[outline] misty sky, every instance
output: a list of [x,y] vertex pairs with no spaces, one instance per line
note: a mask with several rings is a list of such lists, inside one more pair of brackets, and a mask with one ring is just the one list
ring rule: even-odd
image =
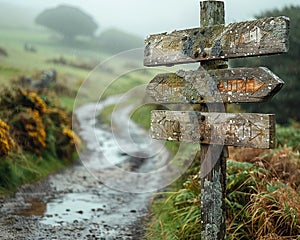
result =
[[[97,22],[101,26],[100,30],[113,26],[117,27],[140,36],[144,37],[149,34],[175,30],[199,26],[199,0],[122,0],[50,0],[28,0],[24,1],[16,0],[0,0],[0,2],[8,2],[8,3],[26,7],[31,9],[33,13],[40,13],[44,8],[54,7],[62,3],[80,7],[83,10],[91,15]],[[267,10],[277,8],[281,8],[287,5],[300,5],[300,0],[225,0],[226,16],[226,23],[253,19],[255,15]]]

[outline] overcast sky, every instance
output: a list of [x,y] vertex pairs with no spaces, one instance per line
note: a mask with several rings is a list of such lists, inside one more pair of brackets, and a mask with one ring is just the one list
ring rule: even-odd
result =
[[[46,8],[54,7],[60,4],[67,4],[80,7],[83,10],[91,15],[98,23],[102,29],[114,26],[132,33],[135,33],[143,37],[149,34],[175,30],[199,26],[199,0],[110,0],[27,0],[23,1],[19,0],[0,0],[0,2],[6,2],[17,5],[24,6],[31,9],[37,13]],[[300,0],[225,0],[226,23],[253,19],[255,15],[267,10],[277,8],[281,8],[288,5],[300,5]]]

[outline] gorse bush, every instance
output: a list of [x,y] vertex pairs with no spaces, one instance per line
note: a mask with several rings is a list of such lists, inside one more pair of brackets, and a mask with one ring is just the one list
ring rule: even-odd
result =
[[[26,151],[34,152],[41,155],[43,151],[52,150],[52,154],[58,155],[60,157],[65,159],[73,157],[69,154],[75,150],[75,144],[79,143],[79,139],[71,129],[71,115],[61,108],[55,99],[55,96],[51,97],[47,97],[47,101],[42,100],[43,96],[39,96],[36,92],[19,88],[6,88],[3,93],[0,102],[2,118],[5,118],[12,127],[11,132],[19,146]],[[55,148],[52,146],[49,150],[49,146],[55,144]],[[58,148],[63,148],[67,151],[62,151]],[[63,141],[67,137],[69,141]],[[70,134],[66,134],[67,131]]]
[[[12,185],[19,185],[15,182],[23,183],[28,175],[32,179],[40,177],[43,171],[42,168],[46,161],[53,162],[54,169],[62,164],[71,163],[74,159],[76,151],[76,145],[80,145],[80,139],[71,129],[71,114],[65,110],[59,105],[56,95],[52,92],[45,92],[45,90],[41,93],[35,92],[31,90],[15,86],[3,89],[0,93],[0,124],[0,169],[1,173],[0,184],[0,188],[6,188]],[[51,168],[51,164],[46,166]]]

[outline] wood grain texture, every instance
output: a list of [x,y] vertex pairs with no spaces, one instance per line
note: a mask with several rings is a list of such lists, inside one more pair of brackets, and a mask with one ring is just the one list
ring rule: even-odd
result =
[[187,142],[198,142],[204,144],[216,144],[230,146],[238,146],[250,148],[265,148],[267,149],[275,147],[275,116],[271,114],[263,114],[245,113],[241,114],[221,113],[207,113],[187,111],[182,112],[178,111],[151,111],[151,134],[153,138],[163,140]]
[[249,21],[229,24],[228,26],[222,25],[217,25],[199,28],[185,30],[175,31],[171,33],[166,33],[151,35],[145,40],[144,57],[144,66],[150,66],[169,65],[198,62],[200,61],[224,59],[266,55],[288,52],[289,19],[286,17],[273,17],[271,18],[261,19],[253,21]]
[[[201,199],[201,240],[211,240],[215,239],[224,240],[226,239],[226,205],[225,201],[226,195],[226,159],[228,156],[228,149],[226,146],[218,145],[214,145],[200,144],[200,164],[201,162],[200,173]],[[225,9],[223,1],[200,1],[200,27],[208,26],[220,24],[225,24]],[[201,67],[206,70],[213,69],[228,68],[227,62],[223,60],[218,60],[216,61],[209,61],[201,62]],[[226,104],[218,103],[210,107],[217,111],[225,107],[226,110]],[[204,103],[199,106],[201,106],[201,111],[208,111],[208,106]]]
[[159,74],[147,85],[147,92],[157,103],[186,103],[190,104],[222,102],[227,103],[263,102],[268,100],[276,94],[282,87],[284,83],[281,79],[266,68],[244,68],[230,69],[210,70],[180,71],[173,73]]

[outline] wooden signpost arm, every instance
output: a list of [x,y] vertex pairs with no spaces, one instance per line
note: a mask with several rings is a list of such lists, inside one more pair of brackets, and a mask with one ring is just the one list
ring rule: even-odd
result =
[[[226,216],[225,205],[226,183],[226,159],[228,156],[228,148],[221,145],[214,145],[200,144],[200,152],[201,170],[200,174],[201,180],[201,217],[202,231],[201,238],[203,240],[225,240],[226,236]],[[225,24],[225,19],[224,2],[218,1],[204,1],[200,3],[200,23],[201,27],[206,27],[210,25]],[[210,61],[201,63],[201,67],[208,70],[226,66],[226,62],[222,61]],[[224,105],[216,103],[209,106],[209,110],[218,112],[220,109],[224,109]],[[208,110],[207,106],[203,106],[201,110],[203,112]],[[205,121],[204,117],[201,121]]]
[[281,79],[266,68],[260,67],[258,68],[243,68],[225,69],[203,70],[204,69],[185,71],[181,70],[176,73],[171,73],[159,74],[151,80],[146,89],[148,94],[156,100],[154,101],[161,103],[182,104],[219,103],[247,103],[264,102],[270,100],[282,87],[284,83]]
[[[226,27],[223,23],[211,26],[204,26],[205,24],[212,23],[216,24],[218,20],[222,19],[221,15],[224,11],[215,8],[204,14],[203,19],[211,13],[213,18],[203,21],[201,28],[195,28],[176,31],[169,33],[163,33],[149,36],[145,42],[145,53],[144,64],[147,66],[154,66],[180,64],[214,60],[219,60],[277,54],[287,52],[288,48],[289,19],[286,17],[274,17],[230,24]],[[215,9],[217,13],[212,13]]]
[[253,148],[269,149],[275,147],[275,116],[271,114],[243,113],[227,113],[188,111],[175,111],[153,110],[151,113],[151,136],[156,139],[163,140],[195,143],[200,141],[203,144],[220,145]]

